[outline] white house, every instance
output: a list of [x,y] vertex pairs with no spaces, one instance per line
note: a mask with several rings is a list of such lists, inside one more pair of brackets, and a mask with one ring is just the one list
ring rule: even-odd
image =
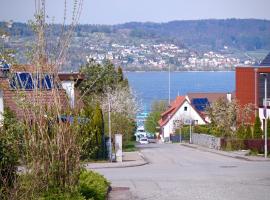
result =
[[174,134],[175,129],[179,128],[179,124],[189,124],[192,120],[195,124],[202,125],[206,124],[206,122],[199,112],[196,111],[196,110],[191,104],[189,100],[186,96],[177,96],[175,100],[171,103],[168,109],[168,110],[163,113],[162,112],[161,118],[159,121],[161,135],[163,138],[165,140],[169,138],[171,134]]

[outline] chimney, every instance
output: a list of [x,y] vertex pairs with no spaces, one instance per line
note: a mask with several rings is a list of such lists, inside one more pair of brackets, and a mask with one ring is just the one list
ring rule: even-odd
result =
[[228,101],[231,102],[232,100],[232,94],[231,93],[227,93],[226,96]]

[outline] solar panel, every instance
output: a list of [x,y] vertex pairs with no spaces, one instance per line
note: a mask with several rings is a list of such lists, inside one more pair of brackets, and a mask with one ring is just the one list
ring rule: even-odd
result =
[[40,89],[45,89],[49,90],[53,88],[54,87],[52,75],[48,74],[39,74],[39,73],[31,75],[33,74],[26,72],[17,72],[11,76],[9,80],[10,86],[13,89],[21,89],[32,90],[36,87]]
[[196,110],[201,111],[205,111],[206,108],[210,105],[208,99],[206,98],[195,98],[193,99],[192,100],[192,104],[195,108]]
[[270,52],[264,59],[261,63],[260,66],[270,66]]
[[9,80],[10,86],[12,89],[17,89],[18,85],[18,81],[17,76],[16,74],[13,74],[10,78]]
[[10,69],[10,65],[3,59],[0,59],[0,68],[3,70],[9,70]]
[[46,84],[46,88],[48,89],[52,89],[53,84],[52,83],[52,77],[50,75],[46,74],[45,73],[44,79]]
[[34,89],[34,84],[31,74],[27,72],[18,72],[17,74],[21,90],[22,89],[30,90]]

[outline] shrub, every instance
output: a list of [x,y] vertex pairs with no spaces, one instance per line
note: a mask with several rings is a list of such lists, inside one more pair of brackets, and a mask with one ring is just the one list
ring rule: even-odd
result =
[[246,138],[246,131],[244,126],[242,125],[241,124],[238,128],[236,134],[237,132],[237,138],[244,139]]
[[64,191],[57,188],[50,188],[50,189],[42,194],[42,197],[38,198],[38,200],[85,200],[84,196],[81,194],[80,194],[78,190],[74,189],[74,191]]
[[256,116],[254,126],[253,138],[261,138],[262,134],[261,123],[259,116]]
[[101,175],[92,171],[89,171],[83,170],[80,175],[79,182],[79,192],[84,196],[86,200],[88,200],[92,198],[96,200],[105,200],[107,195],[108,190],[110,183]]
[[246,139],[251,139],[252,137],[252,132],[251,127],[249,124],[246,128]]
[[208,126],[206,125],[198,125],[194,127],[194,132],[197,133],[201,133],[208,134],[210,130]]
[[24,149],[18,146],[21,146],[19,145],[20,141],[19,142],[21,128],[19,123],[17,121],[14,114],[11,110],[7,108],[4,112],[4,121],[3,125],[0,129],[0,199],[7,199],[11,198],[10,195],[13,196],[14,191],[12,191],[16,182],[17,173],[17,169],[19,154],[19,149]]
[[16,152],[12,147],[12,143],[9,141],[5,139],[0,137],[0,199],[8,199],[10,189],[12,189],[14,185],[16,178],[17,174],[16,173],[17,168],[16,166],[18,163],[18,156]]

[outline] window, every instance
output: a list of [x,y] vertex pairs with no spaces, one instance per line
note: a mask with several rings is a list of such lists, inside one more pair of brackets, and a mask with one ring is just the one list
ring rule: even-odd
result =
[[187,106],[185,106],[184,109],[184,111],[187,111]]

